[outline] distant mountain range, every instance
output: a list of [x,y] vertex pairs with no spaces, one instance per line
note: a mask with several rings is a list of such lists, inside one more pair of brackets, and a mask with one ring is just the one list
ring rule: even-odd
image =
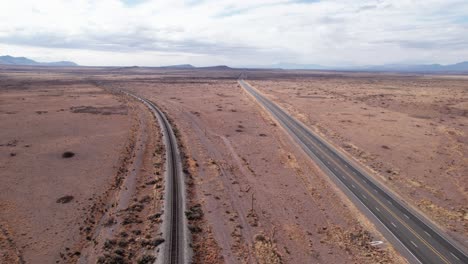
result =
[[157,68],[179,69],[196,69],[215,70],[225,70],[234,69],[225,65],[221,65],[202,67],[197,67],[190,64],[180,64],[182,65],[178,65],[162,66]]
[[[435,73],[440,72],[468,73],[468,61],[448,65],[434,64],[422,64],[418,65],[404,64],[392,64],[368,66],[352,66],[346,67],[326,66],[315,64],[298,64],[281,62],[276,64],[255,66],[247,66],[244,68],[271,69],[283,69],[287,70],[291,69],[298,70],[326,70],[349,71],[356,71],[407,72]],[[0,56],[0,65],[16,65],[39,66],[56,66],[65,67],[80,66],[72,61],[44,62],[38,62],[25,57],[15,57],[7,55],[5,56]],[[190,64],[181,64],[179,65],[173,65],[158,67],[154,68],[181,69],[196,69],[219,70],[228,70],[233,68],[223,65],[204,67],[197,67]],[[137,66],[129,67],[117,68],[122,69],[140,68]]]
[[0,56],[0,64],[7,65],[16,65],[37,66],[77,66],[79,65],[75,63],[70,61],[46,62],[48,63],[40,62],[39,62],[23,57],[15,57],[7,55],[5,56]]
[[138,66],[124,67],[118,67],[113,69],[121,71],[122,70],[129,70],[148,69],[175,69],[182,70],[186,69],[188,70],[192,69],[211,70],[226,70],[235,69],[228,66],[222,65],[213,66],[199,67],[194,66],[190,64],[182,64],[178,65],[170,65],[166,66],[150,67],[142,67]]
[[468,72],[468,61],[448,65],[434,64],[408,65],[396,64],[391,64],[387,65],[377,66],[364,67],[365,70],[378,71],[386,71],[409,72]]
[[180,69],[192,69],[196,68],[196,67],[190,64],[181,64],[179,65],[175,65],[163,66],[160,68]]
[[250,68],[262,68],[269,69],[267,68],[278,69],[292,69],[299,70],[303,69],[318,70],[334,70],[357,71],[374,71],[407,72],[468,72],[468,61],[448,65],[432,64],[423,64],[419,65],[403,64],[390,64],[384,65],[366,66],[344,67],[340,67],[326,66],[314,64],[304,64],[282,63],[273,64],[271,65],[255,66],[247,67]]
[[246,68],[250,68],[271,69],[283,69],[287,70],[288,69],[293,70],[306,69],[319,70],[332,69],[332,67],[325,66],[316,64],[301,64],[287,63],[281,62],[276,64],[266,65],[246,66]]

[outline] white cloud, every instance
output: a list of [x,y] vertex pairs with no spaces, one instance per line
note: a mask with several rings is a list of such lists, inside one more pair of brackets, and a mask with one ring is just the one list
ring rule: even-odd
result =
[[84,65],[158,65],[182,63],[191,63],[199,65],[221,64],[236,65],[270,64],[282,61],[294,63],[307,63],[331,65],[356,64],[373,64],[407,62],[428,62],[451,63],[468,59],[468,2],[456,0],[438,1],[433,0],[419,1],[402,0],[398,1],[373,0],[361,1],[320,1],[308,3],[304,1],[268,0],[237,1],[231,0],[154,1],[118,0],[43,0],[16,0],[0,5],[0,53],[5,54],[29,56],[39,60],[72,60]]

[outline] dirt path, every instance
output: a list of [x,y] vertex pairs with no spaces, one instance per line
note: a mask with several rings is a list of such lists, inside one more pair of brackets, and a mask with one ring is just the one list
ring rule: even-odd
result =
[[347,76],[322,77],[287,80],[266,81],[257,80],[252,82],[272,100],[278,103],[294,116],[325,137],[344,152],[366,166],[376,179],[393,190],[416,209],[427,216],[460,243],[467,246],[466,237],[468,230],[468,209],[466,205],[468,200],[467,185],[468,161],[467,157],[468,129],[467,106],[468,98],[467,81],[461,77],[449,78],[442,76],[376,76],[359,77],[351,75]]
[[269,116],[263,114],[254,101],[237,90],[235,82],[224,81],[188,82],[175,84],[161,83],[141,83],[135,90],[146,97],[152,99],[172,116],[179,129],[183,141],[186,147],[193,178],[194,196],[204,213],[205,224],[201,236],[206,241],[216,241],[209,244],[196,244],[199,254],[211,255],[209,259],[201,257],[196,258],[197,263],[330,263],[343,262],[347,263],[399,262],[402,261],[386,242],[378,247],[368,246],[372,240],[383,240],[379,233],[353,208],[351,203],[343,202],[342,198],[316,167],[290,142],[281,129],[274,124]]

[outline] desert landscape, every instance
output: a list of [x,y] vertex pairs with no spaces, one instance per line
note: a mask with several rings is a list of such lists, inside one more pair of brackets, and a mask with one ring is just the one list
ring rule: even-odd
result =
[[102,263],[108,263],[108,259],[136,260],[155,256],[145,254],[161,243],[157,233],[162,166],[157,164],[163,162],[164,156],[156,123],[142,105],[115,95],[79,78],[63,73],[42,74],[41,72],[28,71],[14,74],[1,74],[1,136],[2,141],[0,214],[1,238],[0,250],[2,263]]
[[267,97],[315,131],[348,156],[364,166],[376,179],[465,247],[468,229],[467,202],[467,158],[468,96],[467,79],[463,76],[441,76],[283,71],[247,71],[219,68],[196,70],[86,68],[81,70],[5,67],[0,74],[1,161],[0,220],[0,256],[3,263],[154,263],[159,246],[165,242],[160,229],[164,189],[165,153],[159,124],[145,105],[120,92],[127,91],[152,101],[167,115],[178,139],[187,184],[189,226],[194,263],[403,263],[407,262],[376,227],[330,179],[328,175],[295,144],[280,125],[250,96],[236,83],[240,74]]
[[281,0],[242,1],[226,0],[106,0],[42,1],[18,0],[5,2],[0,10],[0,264],[377,264],[468,264],[468,1],[452,0],[436,1],[368,0],[357,1]]
[[306,124],[312,127],[348,154],[367,166],[377,179],[393,189],[405,200],[429,216],[462,242],[467,234],[467,186],[466,176],[468,172],[467,147],[467,94],[466,79],[440,76],[396,76],[382,75],[377,78],[370,76],[356,76],[349,75],[338,78],[321,77],[290,81],[286,80],[264,81],[260,80],[251,82]]

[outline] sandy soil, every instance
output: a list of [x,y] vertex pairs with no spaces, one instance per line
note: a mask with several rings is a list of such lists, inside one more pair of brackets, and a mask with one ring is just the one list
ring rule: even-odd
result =
[[370,247],[369,242],[383,239],[363,217],[347,201],[343,201],[341,195],[312,162],[305,157],[278,126],[260,109],[256,103],[239,89],[235,80],[189,79],[124,83],[114,84],[114,88],[126,87],[154,101],[165,110],[177,126],[186,149],[194,186],[193,200],[200,204],[204,215],[200,230],[193,232],[197,263],[348,263],[403,262],[386,242],[380,247]]
[[[142,258],[149,250],[153,254],[157,237],[158,211],[162,189],[160,168],[152,165],[163,160],[163,152],[153,117],[139,104],[111,94],[78,77],[60,73],[20,72],[0,75],[0,122],[2,126],[0,133],[0,229],[0,263],[76,263],[79,259],[83,263],[95,262],[108,263],[110,259],[121,258],[125,260]],[[159,148],[159,153],[152,153]]]
[[376,75],[370,76],[349,74],[340,76],[319,76],[289,80],[257,80],[250,82],[298,118],[322,134],[343,150],[366,165],[374,173],[376,178],[395,191],[404,199],[420,210],[445,229],[461,243],[465,242],[468,234],[468,179],[468,89],[468,80],[464,77]]
[[[27,67],[0,68],[0,120],[2,127],[0,134],[0,178],[0,262],[15,263],[113,263],[117,261],[125,263],[150,263],[162,240],[159,235],[163,178],[164,151],[158,126],[145,107],[128,98],[109,93],[125,88],[152,100],[165,111],[174,127],[182,149],[190,202],[187,214],[192,234],[195,263],[404,263],[403,259],[318,167],[300,150],[262,108],[238,86],[236,80],[243,70],[181,70],[138,68],[31,69]],[[374,176],[459,238],[466,236],[467,161],[466,156],[467,98],[466,79],[438,77],[406,77],[398,75],[382,75],[271,71],[249,71],[246,76],[261,91],[373,171]],[[74,153],[74,157],[62,158],[66,150]],[[370,242],[382,239],[383,244],[373,247]]]

